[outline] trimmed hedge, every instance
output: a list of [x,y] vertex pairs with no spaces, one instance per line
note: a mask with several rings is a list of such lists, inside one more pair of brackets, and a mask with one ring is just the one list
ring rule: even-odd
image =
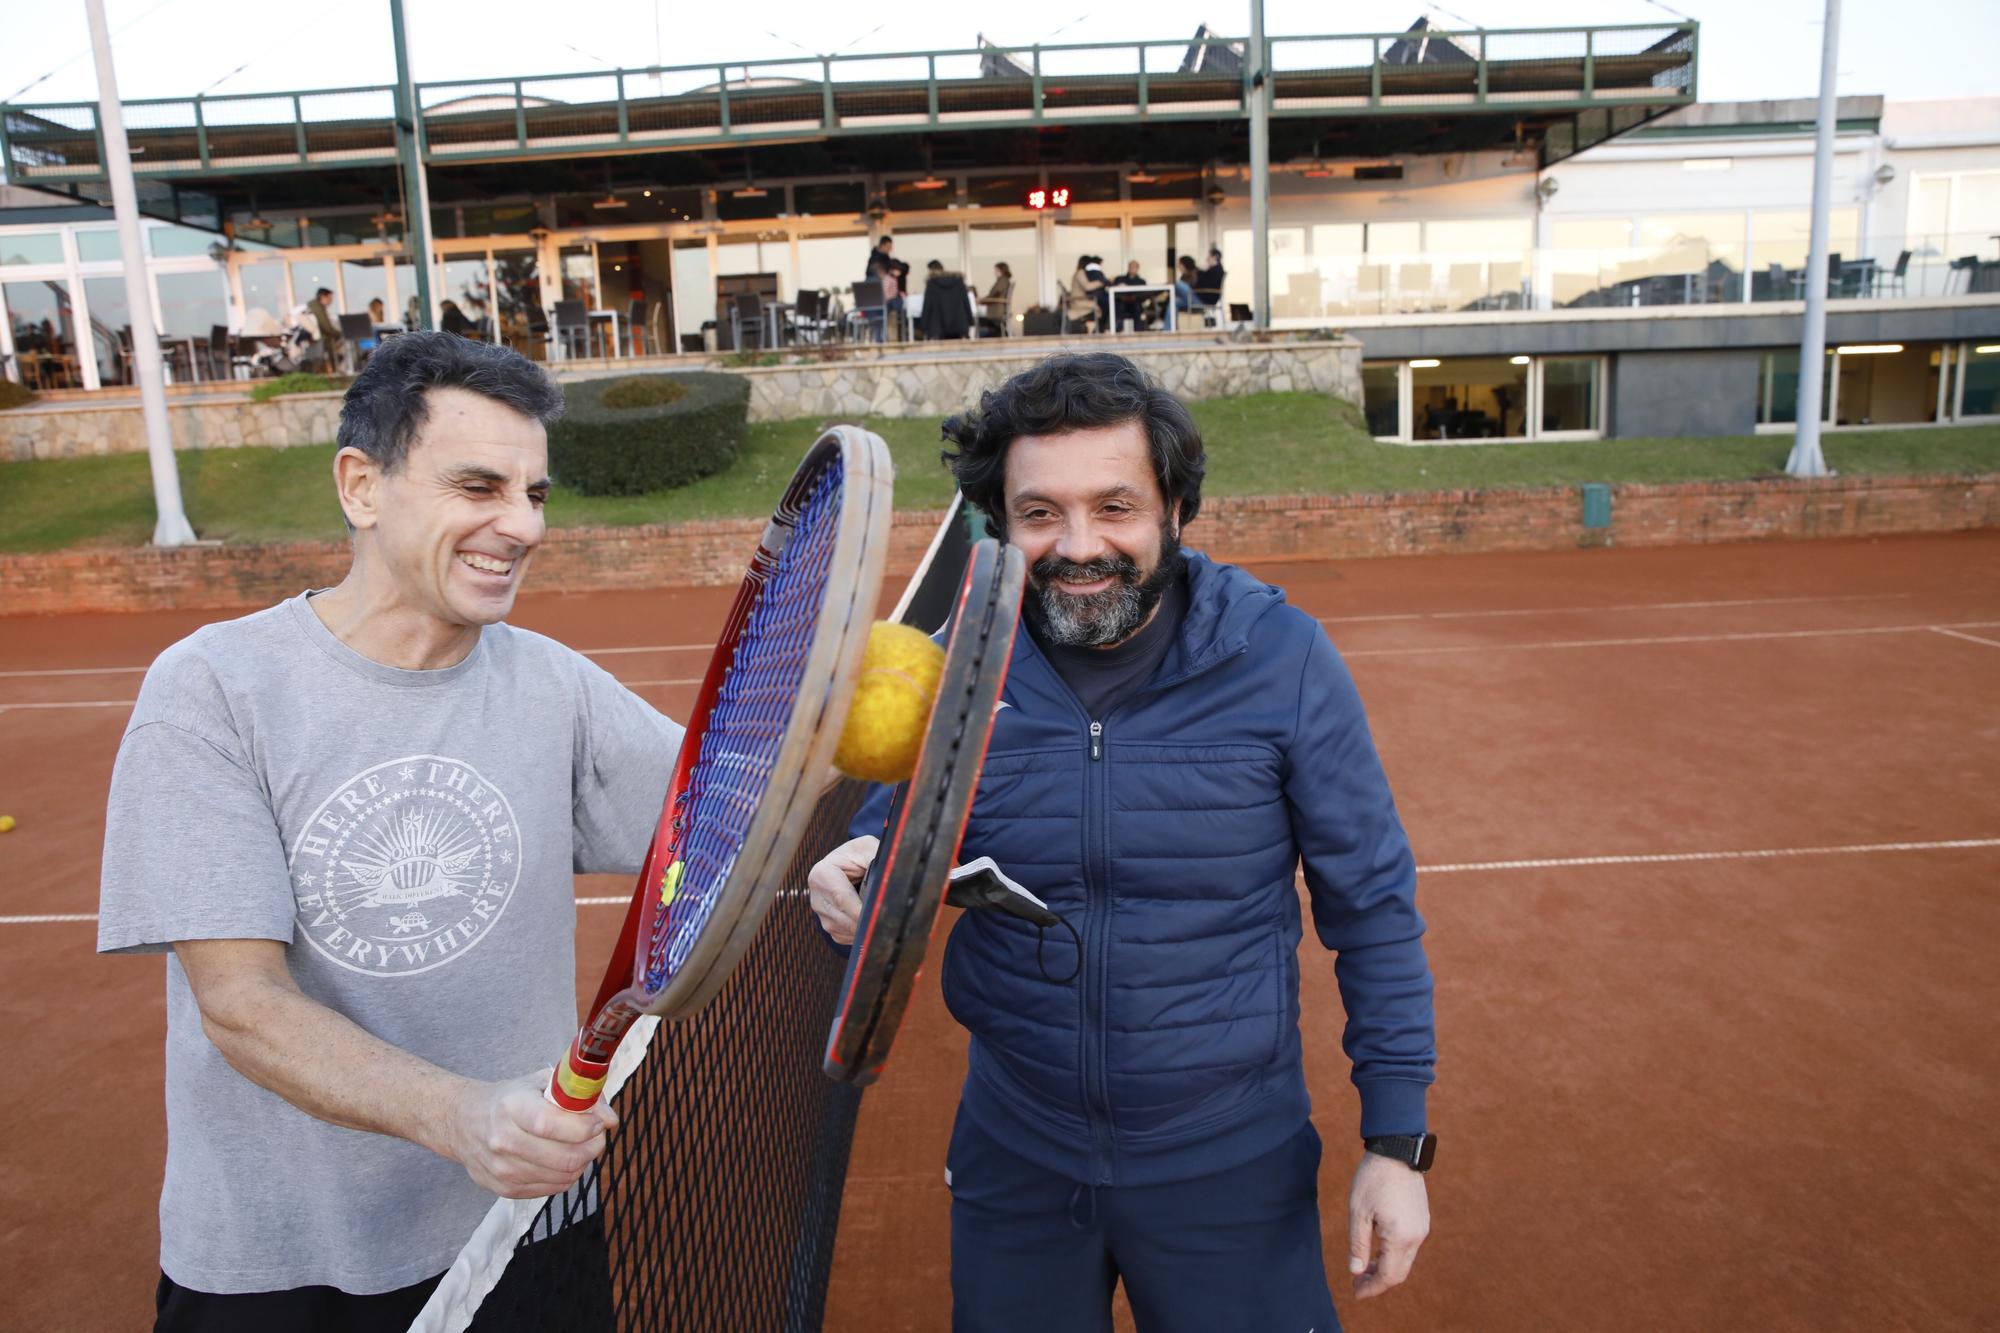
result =
[[22,406],[36,401],[37,395],[31,390],[12,380],[0,378],[0,411]]
[[[736,460],[746,437],[750,385],[744,377],[708,372],[576,381],[564,386],[566,412],[548,434],[551,471],[560,483],[585,495],[629,495],[679,487],[726,469]],[[666,398],[671,388],[682,390],[677,396]],[[642,405],[618,407],[620,401]]]
[[250,401],[261,403],[278,397],[296,394],[334,392],[344,389],[349,381],[345,378],[335,378],[326,375],[302,372],[292,372],[256,383],[249,391]]

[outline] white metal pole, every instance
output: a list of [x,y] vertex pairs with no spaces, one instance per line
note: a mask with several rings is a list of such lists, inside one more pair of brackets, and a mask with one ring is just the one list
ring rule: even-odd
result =
[[1270,81],[1264,25],[1264,0],[1250,0],[1249,79],[1250,189],[1253,268],[1253,314],[1256,328],[1270,328],[1269,187],[1269,133]]
[[86,0],[99,90],[99,117],[122,257],[132,342],[134,370],[139,385],[157,513],[153,542],[162,546],[177,546],[197,540],[185,514],[164,393],[163,366],[141,236],[129,146],[123,121],[103,0]]
[[397,80],[395,94],[399,156],[405,180],[405,205],[404,234],[411,250],[418,311],[417,328],[437,328],[437,300],[430,266],[435,252],[424,150],[423,119],[412,76],[407,27],[402,0],[389,0]]
[[1785,471],[1794,476],[1816,477],[1830,475],[1820,444],[1825,350],[1825,307],[1828,284],[1828,241],[1837,105],[1836,89],[1840,0],[1826,0],[1823,53],[1817,117],[1808,264],[1805,278],[1806,300],[1800,355],[1796,437]]

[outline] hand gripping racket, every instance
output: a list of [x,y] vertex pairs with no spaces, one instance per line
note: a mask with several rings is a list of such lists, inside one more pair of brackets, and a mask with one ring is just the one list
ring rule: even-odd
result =
[[643,1014],[682,1019],[707,1004],[727,978],[760,926],[825,784],[857,676],[884,571],[892,510],[892,464],[880,438],[852,427],[834,427],[820,438],[797,469],[751,561],[703,681],[617,947],[586,1021],[552,1077],[548,1098],[568,1111],[586,1111],[599,1099],[613,1054],[627,1030]]
[[823,1068],[834,1079],[863,1086],[874,1081],[884,1065],[917,979],[972,803],[1018,626],[1026,563],[1019,549],[986,538],[975,545],[951,622],[937,698],[913,775],[896,790],[887,817],[887,832],[863,882],[861,918],[829,1034]]

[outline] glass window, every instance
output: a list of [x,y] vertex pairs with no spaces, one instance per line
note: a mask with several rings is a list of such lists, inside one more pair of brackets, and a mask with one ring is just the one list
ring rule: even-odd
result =
[[1425,223],[1425,250],[1434,253],[1477,255],[1518,255],[1530,247],[1532,226],[1527,218],[1513,219],[1444,220]]
[[1951,176],[1946,175],[1917,174],[1912,177],[1910,199],[1909,229],[1912,239],[1939,238],[1950,229]]
[[92,336],[92,352],[97,362],[100,384],[131,384],[131,319],[124,279],[120,276],[84,279]]
[[1542,361],[1542,391],[1540,433],[1600,430],[1599,408],[1601,389],[1602,362],[1596,358],[1547,358]]
[[539,226],[539,212],[533,204],[522,203],[487,207],[464,207],[463,212],[465,235],[471,236],[524,234]]
[[541,322],[540,312],[542,301],[536,254],[531,250],[496,253],[493,257],[493,289],[501,336],[510,346],[539,359],[547,350],[534,333],[535,325]]
[[974,175],[966,178],[967,202],[986,207],[1023,207],[1030,191],[1038,187],[1039,179],[1034,173],[1023,173],[1003,175]]
[[857,216],[866,208],[866,189],[864,181],[839,181],[794,185],[793,190],[794,211],[801,216]]
[[[398,322],[391,317],[387,304],[387,279],[382,259],[344,260],[341,265],[344,289],[340,311],[351,314],[367,313],[382,323]],[[405,301],[416,292],[413,279],[408,283]],[[399,293],[404,291],[404,285],[399,282]]]
[[973,225],[968,231],[970,261],[969,282],[975,285],[982,296],[990,294],[1000,278],[994,267],[997,263],[1006,263],[1011,271],[1012,289],[1010,313],[1017,328],[1028,307],[1042,303],[1041,276],[1037,259],[1037,228],[1033,223]]
[[400,314],[391,310],[391,322],[402,322],[407,327],[417,327],[422,321],[418,317],[421,312],[417,298],[414,262],[404,259],[393,264],[396,295],[395,305],[400,308]]
[[909,178],[887,182],[885,187],[888,204],[892,212],[941,210],[957,200],[957,182],[954,176],[933,174],[925,177]]
[[1633,257],[1631,221],[1623,218],[1560,220],[1551,223],[1548,259],[1554,302],[1559,306],[1587,306],[1609,304],[1617,267]]
[[1364,252],[1365,224],[1356,223],[1314,225],[1309,229],[1312,252],[1317,256],[1354,256]]
[[1963,347],[1961,357],[1963,384],[1958,412],[1962,418],[2000,414],[2000,344]]
[[275,334],[282,329],[287,315],[284,266],[274,263],[247,264],[239,268],[238,275],[243,301],[243,332],[254,335]]
[[1742,300],[1741,280],[1744,250],[1744,219],[1741,213],[1692,213],[1645,216],[1638,220],[1638,256],[1619,273],[1620,282],[1631,287],[1637,299],[1613,304],[1686,304]]
[[215,326],[228,324],[227,288],[220,271],[187,273],[161,273],[156,278],[159,301],[160,325],[168,337],[190,337],[206,343]]
[[291,266],[293,298],[295,305],[306,305],[316,299],[316,292],[321,288],[337,293],[334,262],[329,259],[294,261]]
[[1365,249],[1371,255],[1413,255],[1419,251],[1421,224],[1417,222],[1381,222],[1366,224]]
[[719,188],[716,203],[717,216],[723,221],[774,218],[786,210],[786,187],[778,185],[756,187],[763,193],[741,196],[736,192],[747,187],[740,186]]
[[[1803,278],[1809,252],[1810,212],[1803,211],[1759,211],[1752,214],[1751,233],[1757,273],[1753,275],[1752,294],[1755,300],[1802,300]],[[1852,259],[1858,256],[1858,211],[1854,209],[1832,209],[1830,216],[1828,255]],[[1829,272],[1834,293],[1839,293],[1840,273]]]
[[1448,358],[1433,366],[1412,365],[1413,409],[1413,438],[1420,440],[1455,440],[1524,437],[1527,433],[1527,381],[1529,366],[1500,358]]
[[60,280],[12,281],[0,288],[0,298],[4,298],[14,342],[18,376],[31,387],[82,387],[76,356],[75,325],[67,283]]
[[[1061,287],[1071,282],[1081,257],[1085,255],[1100,256],[1107,281],[1123,269],[1122,228],[1117,219],[1072,219],[1055,221],[1052,225],[1051,270],[1048,276],[1053,287]],[[1246,247],[1248,234],[1244,232]]]
[[851,234],[808,236],[799,238],[799,265],[798,286],[800,290],[823,291],[841,300],[843,307],[851,302],[851,285],[863,277],[870,246],[866,233],[855,232]]
[[1369,433],[1376,438],[1391,439],[1400,437],[1400,365],[1392,361],[1363,364],[1364,412]]
[[1896,353],[1846,353],[1838,357],[1840,387],[1838,398],[1838,424],[1910,424],[1935,422],[1943,351],[1938,344],[1906,344]]
[[[438,294],[441,310],[443,301],[449,300],[466,319],[479,326],[475,336],[488,337],[491,326],[486,323],[491,312],[491,287],[486,255],[473,255],[456,255],[445,258],[441,266],[441,286]],[[441,314],[440,327],[444,324]]]
[[1128,197],[1134,201],[1191,202],[1196,200],[1200,192],[1201,174],[1198,170],[1189,169],[1181,171],[1161,170],[1150,172],[1157,178],[1149,182],[1128,179],[1126,185]]
[[561,299],[582,302],[587,310],[601,309],[594,247],[586,244],[563,247],[560,252]]
[[150,252],[153,256],[162,258],[207,255],[211,247],[221,242],[222,238],[214,233],[183,226],[155,226],[150,229],[148,240]]
[[1183,219],[1134,221],[1131,227],[1130,249],[1126,256],[1127,260],[1138,260],[1141,265],[1141,276],[1149,283],[1170,283],[1175,276],[1176,260],[1180,254],[1193,254],[1199,264],[1200,256],[1194,252],[1198,246],[1198,224],[1194,218]]
[[81,230],[76,233],[79,261],[85,263],[122,261],[122,250],[117,230],[113,228]]
[[[716,312],[715,291],[710,276],[706,239],[674,240],[672,258],[672,281],[675,303],[676,322],[683,339],[694,338],[694,350],[701,350],[699,335],[703,325],[714,321]],[[862,265],[858,260],[855,265],[855,276],[859,277]],[[689,350],[685,340],[681,350]]]
[[[1766,353],[1760,371],[1758,420],[1760,424],[1796,424],[1799,383],[1799,353],[1797,348]],[[1830,404],[1826,391],[1827,379],[1822,380],[1822,420]],[[1829,372],[1833,357],[1829,354],[1824,363]]]
[[959,272],[962,268],[958,226],[944,227],[898,227],[893,233],[895,258],[910,265],[908,288],[920,291],[925,280],[926,266],[932,259],[940,262],[947,271]]
[[1052,187],[1066,185],[1071,189],[1071,203],[1104,202],[1117,202],[1120,198],[1120,173],[1115,171],[1067,171],[1052,167],[1049,178]]
[[0,237],[0,264],[60,264],[62,260],[62,232],[11,232]]

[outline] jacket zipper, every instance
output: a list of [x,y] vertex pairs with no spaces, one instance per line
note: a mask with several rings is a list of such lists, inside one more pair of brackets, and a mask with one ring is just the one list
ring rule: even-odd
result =
[[[1089,725],[1090,764],[1087,775],[1085,864],[1086,902],[1094,909],[1087,912],[1086,946],[1091,964],[1084,987],[1085,1077],[1092,1147],[1092,1185],[1107,1185],[1112,1182],[1112,1131],[1106,1069],[1108,1037],[1104,1029],[1108,1010],[1109,877],[1104,849],[1108,839],[1108,765],[1103,763],[1104,723],[1093,719]],[[1102,911],[1094,910],[1099,898],[1103,898]]]

